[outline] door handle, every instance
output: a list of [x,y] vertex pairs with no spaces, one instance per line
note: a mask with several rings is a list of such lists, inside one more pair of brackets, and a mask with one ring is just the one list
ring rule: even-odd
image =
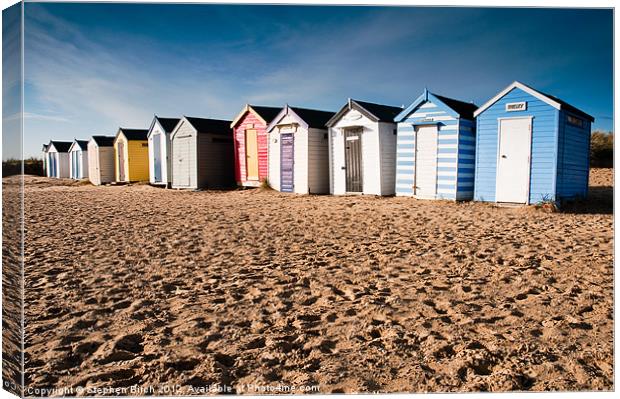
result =
[[341,168],[342,170],[346,170],[346,166],[342,166]]
[[505,159],[508,157],[505,155],[500,156]]

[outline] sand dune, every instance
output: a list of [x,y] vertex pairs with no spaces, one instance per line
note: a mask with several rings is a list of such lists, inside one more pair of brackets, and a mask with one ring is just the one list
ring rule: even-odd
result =
[[[587,204],[568,213],[548,213],[528,208],[498,208],[487,204],[428,201],[400,198],[300,196],[257,190],[225,192],[188,192],[159,189],[144,185],[100,187],[30,177],[26,178],[26,385],[31,388],[72,387],[138,387],[176,386],[174,393],[191,393],[189,386],[229,385],[241,393],[245,384],[319,386],[321,392],[367,392],[553,390],[613,390],[613,218],[608,205]],[[592,179],[599,186],[611,186],[611,171],[593,170]]]

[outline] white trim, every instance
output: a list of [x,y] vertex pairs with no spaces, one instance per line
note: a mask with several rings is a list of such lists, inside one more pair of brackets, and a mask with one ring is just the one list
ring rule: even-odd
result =
[[440,135],[442,136],[437,139],[445,140],[449,140],[456,139],[458,140],[459,136],[458,134],[446,134],[444,135]]
[[68,151],[69,153],[73,151],[74,146],[78,145],[77,144],[77,139],[75,139],[71,145]]
[[438,171],[437,174],[438,178],[439,176],[446,177],[456,177],[457,175],[457,171]]
[[561,109],[561,104],[557,102],[537,91],[517,81],[515,81],[495,96],[490,100],[480,107],[474,112],[474,117],[476,117],[495,103],[513,89],[517,88],[533,96],[555,108],[559,110]]
[[281,121],[287,116],[289,116],[294,119],[299,123],[296,123],[306,130],[309,130],[310,128],[307,122],[302,119],[289,105],[284,106],[278,114],[266,127],[266,132],[270,133],[275,128],[281,125]]
[[532,144],[532,134],[533,116],[522,116],[520,117],[511,117],[497,118],[497,144],[496,165],[495,188],[495,203],[499,203],[497,200],[498,196],[497,195],[499,165],[501,138],[501,120],[529,119],[529,133],[528,137],[529,141],[528,145],[529,149],[528,163],[526,200],[525,205],[529,205],[530,201],[531,173]]
[[408,118],[406,119],[410,119],[423,118],[429,116],[437,115],[437,117],[445,115],[449,115],[444,111],[433,111],[425,112],[421,111],[423,112],[417,112],[410,114]]
[[147,135],[147,140],[151,138],[156,122],[157,124],[164,133],[165,131],[159,122],[156,115],[154,117],[148,130]]

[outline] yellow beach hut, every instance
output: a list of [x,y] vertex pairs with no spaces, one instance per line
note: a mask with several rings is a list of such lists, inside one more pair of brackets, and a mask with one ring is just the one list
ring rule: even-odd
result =
[[148,143],[147,139],[148,129],[135,129],[119,128],[114,141],[115,165],[116,182],[124,182],[149,181],[149,172]]

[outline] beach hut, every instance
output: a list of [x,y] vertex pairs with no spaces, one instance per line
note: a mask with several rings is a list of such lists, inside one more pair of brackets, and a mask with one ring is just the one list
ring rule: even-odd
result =
[[84,140],[74,140],[69,150],[70,160],[70,178],[77,180],[84,179],[88,177],[88,141]]
[[42,148],[43,160],[42,164],[43,170],[43,176],[45,176],[49,177],[48,172],[48,150],[49,144],[43,144]]
[[147,139],[148,129],[135,129],[119,128],[114,142],[115,154],[115,160],[116,182],[124,182],[149,181],[149,176],[148,144]]
[[88,177],[91,183],[95,185],[99,185],[114,182],[115,180],[115,153],[114,146],[115,136],[92,136],[91,140],[88,143],[88,169],[89,167]]
[[213,188],[226,188],[234,186],[235,182],[234,175],[234,162],[233,139],[231,127],[231,121],[199,118],[183,116],[171,134],[172,158],[172,187],[188,189]]
[[47,153],[48,157],[48,177],[57,178],[69,178],[70,174],[69,148],[70,148],[73,142],[57,141],[52,140],[48,145],[48,149]]
[[397,196],[413,196],[417,198],[432,199],[469,200],[473,199],[474,173],[475,126],[473,114],[477,108],[475,104],[461,101],[434,94],[425,89],[421,95],[395,118],[397,124],[396,177],[395,191]]
[[477,130],[474,199],[478,201],[527,204],[585,197],[588,189],[590,134],[593,117],[555,97],[541,92],[519,82],[514,82],[475,111]]
[[241,186],[254,187],[259,186],[261,181],[268,177],[268,142],[266,128],[273,118],[280,112],[281,108],[251,105],[247,104],[234,120],[231,124],[234,133],[234,147],[235,161],[234,166],[236,183]]
[[393,119],[404,110],[400,107],[376,104],[349,99],[346,105],[327,122],[329,135],[330,194],[338,195],[353,193],[359,194],[390,195],[394,194],[396,160],[396,125]]
[[268,137],[268,161],[269,167],[268,180],[271,187],[278,191],[302,194],[324,194],[329,193],[329,176],[328,133],[325,124],[335,113],[330,112],[293,107],[286,105],[267,127]]
[[149,171],[149,175],[150,183],[156,185],[166,185],[170,184],[172,177],[171,173],[170,152],[170,134],[180,119],[178,118],[165,118],[155,115],[152,122],[147,135],[148,141]]

